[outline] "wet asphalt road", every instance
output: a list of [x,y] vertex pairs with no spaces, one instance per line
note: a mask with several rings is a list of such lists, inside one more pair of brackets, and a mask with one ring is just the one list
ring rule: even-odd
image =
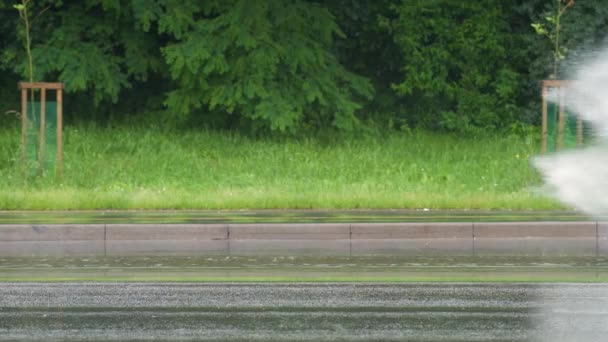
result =
[[0,283],[0,341],[182,341],[487,341],[567,341],[592,342],[608,340],[608,284],[562,284],[550,285],[504,284],[220,284],[149,283]]

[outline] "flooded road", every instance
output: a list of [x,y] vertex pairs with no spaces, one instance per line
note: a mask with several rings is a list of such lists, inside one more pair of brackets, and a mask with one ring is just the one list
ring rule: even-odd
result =
[[429,283],[396,284],[390,283],[161,283],[8,283],[0,283],[0,341],[130,341],[143,340],[166,341],[458,341],[575,341],[589,342],[603,341],[608,332],[608,284],[497,284]]

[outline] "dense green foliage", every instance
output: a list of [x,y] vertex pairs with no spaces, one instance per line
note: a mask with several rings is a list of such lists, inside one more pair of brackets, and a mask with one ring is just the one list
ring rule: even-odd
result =
[[[179,83],[179,88],[169,93],[166,103],[171,111],[186,116],[194,109],[206,104],[209,110],[219,109],[230,114],[236,112],[246,119],[257,120],[273,129],[285,130],[312,116],[319,123],[332,124],[339,128],[350,129],[355,121],[354,112],[361,107],[354,99],[354,95],[371,96],[371,90],[366,80],[347,71],[330,51],[334,35],[341,33],[329,11],[323,7],[301,1],[269,0],[265,1],[243,1],[225,2],[213,17],[194,20],[175,29],[168,29],[177,41],[166,46],[162,51],[171,72],[171,78]],[[165,14],[172,17],[166,21],[178,23],[181,17],[164,13],[159,15],[159,23]],[[193,8],[188,11],[194,15],[202,9]]]
[[409,97],[415,113],[419,113],[417,119],[426,123],[453,130],[468,130],[479,127],[496,128],[512,122],[517,109],[516,94],[520,77],[509,63],[515,62],[509,54],[511,38],[507,33],[509,26],[505,1],[485,0],[473,1],[445,0],[441,1],[404,1],[395,7],[399,16],[389,23],[396,43],[400,48],[406,63],[402,66],[403,80],[393,86],[398,94]]
[[[31,0],[34,71],[36,80],[65,82],[67,91],[66,102],[68,116],[105,122],[132,116],[174,124],[183,123],[256,132],[269,130],[291,132],[333,128],[344,130],[372,127],[409,129],[415,127],[464,132],[512,129],[538,122],[537,81],[550,76],[553,55],[551,41],[533,31],[532,25],[541,23],[551,29],[551,23],[546,21],[560,0],[491,0],[469,1],[447,0],[276,0],[259,1],[238,0]],[[576,1],[562,17],[560,43],[564,53],[564,70],[580,61],[583,55],[600,47],[608,24],[608,3],[601,0]],[[25,31],[11,0],[3,0],[0,4],[0,111],[18,108],[15,81],[26,76],[26,60],[23,39]],[[0,123],[9,120],[3,115]]]

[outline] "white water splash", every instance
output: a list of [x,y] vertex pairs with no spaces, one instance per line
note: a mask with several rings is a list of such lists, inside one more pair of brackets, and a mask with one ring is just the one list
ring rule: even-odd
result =
[[[535,166],[541,171],[550,191],[556,198],[565,203],[594,216],[608,213],[608,50],[596,56],[577,71],[573,77],[576,81],[568,88],[564,95],[563,103],[569,111],[576,113],[589,123],[597,136],[595,144],[586,148],[569,151],[538,158],[534,162]],[[555,94],[550,94],[549,99],[555,99]]]
[[550,156],[539,158],[535,161],[535,165],[543,173],[549,192],[561,201],[591,215],[599,216],[608,212],[608,146],[595,146],[579,150],[564,152]]

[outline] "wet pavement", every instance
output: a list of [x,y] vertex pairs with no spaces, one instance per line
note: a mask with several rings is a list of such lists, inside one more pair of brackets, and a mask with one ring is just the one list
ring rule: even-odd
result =
[[507,284],[425,283],[408,284],[332,283],[310,284],[160,283],[1,283],[0,288],[0,341],[128,341],[143,340],[166,341],[391,341],[571,341],[591,342],[603,341],[608,332],[608,284],[557,284],[553,285]]
[[132,268],[149,268],[155,271],[176,268],[194,268],[198,269],[221,268],[295,268],[302,267],[340,269],[387,268],[391,269],[419,267],[429,269],[436,267],[455,268],[478,267],[495,267],[499,268],[514,267],[549,267],[568,268],[572,270],[588,267],[608,269],[608,257],[538,256],[408,256],[388,255],[366,256],[326,256],[322,255],[310,256],[204,256],[172,256],[156,255],[158,256],[72,257],[0,257],[0,270],[19,269],[47,269],[59,271],[66,268],[75,269]]
[[591,218],[579,212],[571,211],[491,211],[469,210],[437,210],[422,209],[418,210],[225,210],[221,211],[213,210],[176,210],[154,211],[0,211],[0,224],[47,224],[138,223],[186,224],[205,223],[350,223],[357,222],[362,223],[375,222],[379,223],[390,222],[526,222],[549,221],[579,221],[604,220],[608,219],[608,215]]
[[41,257],[0,257],[0,282],[13,281],[185,281],[207,282],[212,281],[355,281],[381,282],[386,281],[409,282],[429,281],[508,282],[608,282],[608,257],[528,257],[498,256],[454,257],[448,256],[430,257],[394,256],[345,257],[327,256],[207,256],[187,257],[165,256],[130,257],[98,257],[88,256],[63,258]]

